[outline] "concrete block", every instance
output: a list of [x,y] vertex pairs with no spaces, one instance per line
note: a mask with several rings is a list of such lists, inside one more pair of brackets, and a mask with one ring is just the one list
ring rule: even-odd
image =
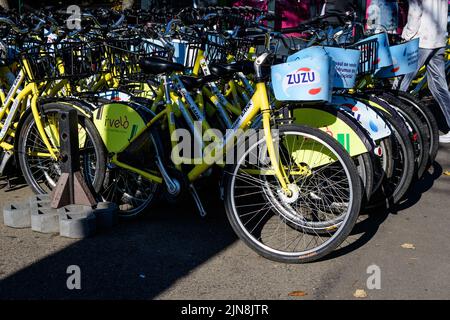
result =
[[97,225],[99,229],[108,229],[112,228],[116,223],[117,225],[118,215],[118,205],[114,203],[108,202],[98,202],[97,207],[94,211],[97,221]]
[[37,210],[31,212],[31,229],[38,232],[45,233],[59,233],[59,214],[57,210],[48,207],[44,207]]
[[80,239],[88,237],[94,234],[96,230],[96,217],[94,213],[92,208],[88,206],[78,205],[69,205],[62,208],[58,209],[60,216],[60,222],[59,227],[60,231],[60,235],[64,237],[71,238]]
[[49,194],[44,194],[42,195],[34,195],[29,198],[30,208],[32,212],[41,209],[46,208],[50,208],[50,206],[51,198]]
[[29,228],[31,225],[31,214],[30,207],[29,203],[26,202],[22,203],[11,203],[4,206],[3,211],[3,217],[5,225],[13,228]]

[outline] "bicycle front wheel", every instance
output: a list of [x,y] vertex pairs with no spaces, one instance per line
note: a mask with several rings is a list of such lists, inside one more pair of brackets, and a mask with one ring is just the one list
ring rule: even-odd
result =
[[[61,164],[59,159],[52,159],[37,128],[35,120],[32,113],[29,113],[23,123],[18,139],[18,158],[23,175],[28,184],[36,194],[50,193],[55,186],[61,174]],[[86,182],[90,185],[97,191],[101,189],[105,174],[106,155],[103,143],[92,121],[79,113],[78,121],[80,168]],[[55,103],[49,103],[41,107],[42,111],[41,117],[47,137],[55,148],[56,153],[59,154],[59,114],[64,110],[69,110],[73,108]]]
[[226,210],[228,218],[235,232],[247,245],[261,255],[271,260],[289,263],[302,263],[316,260],[328,254],[338,247],[348,236],[357,220],[362,200],[362,189],[358,172],[353,160],[341,145],[328,135],[317,129],[295,125],[286,125],[279,128],[274,138],[280,164],[288,176],[290,195],[286,195],[275,177],[271,163],[268,159],[265,137],[250,138],[251,143],[242,139],[237,145],[238,152],[235,164],[228,166],[225,171],[226,195]]

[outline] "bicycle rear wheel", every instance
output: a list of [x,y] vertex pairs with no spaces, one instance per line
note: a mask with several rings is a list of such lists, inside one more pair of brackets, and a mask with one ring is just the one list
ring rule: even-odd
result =
[[390,137],[389,145],[382,151],[389,153],[385,158],[389,158],[387,162],[387,166],[382,166],[385,171],[383,179],[380,186],[368,205],[368,207],[377,207],[383,205],[389,205],[398,203],[406,194],[411,185],[415,171],[415,164],[414,149],[406,129],[398,122],[399,120],[386,112],[383,113],[393,133]]
[[238,154],[236,163],[227,167],[225,171],[226,199],[225,205],[228,218],[235,232],[247,245],[261,255],[271,260],[289,263],[303,263],[316,260],[330,253],[344,241],[353,228],[360,210],[362,198],[361,180],[353,160],[342,146],[330,136],[317,129],[296,125],[284,125],[279,128],[278,140],[275,145],[278,146],[280,163],[289,177],[290,196],[286,196],[275,177],[271,173],[272,167],[267,155],[265,137],[258,137],[256,142],[245,148],[246,141],[242,141],[237,144],[237,150],[246,150]]
[[415,178],[420,179],[422,177],[429,163],[430,140],[428,130],[426,126],[417,115],[412,107],[401,100],[392,93],[384,93],[381,98],[391,105],[403,118],[407,125],[410,135],[410,139],[413,145],[416,164],[416,173]]
[[406,194],[410,187],[413,180],[415,169],[415,161],[414,150],[407,127],[403,119],[394,108],[384,101],[372,95],[361,94],[360,96],[364,101],[369,101],[373,109],[383,117],[392,132],[388,140],[378,146],[382,147],[383,154],[380,159],[380,166],[384,171],[381,183],[378,188],[367,207],[377,207],[383,205],[391,205],[399,202]]
[[416,114],[419,118],[425,125],[427,131],[426,133],[428,137],[430,142],[429,157],[429,163],[427,169],[435,160],[438,152],[439,146],[439,130],[436,118],[428,106],[424,102],[419,100],[413,95],[409,93],[401,91],[395,91],[395,93],[402,102],[411,106]]

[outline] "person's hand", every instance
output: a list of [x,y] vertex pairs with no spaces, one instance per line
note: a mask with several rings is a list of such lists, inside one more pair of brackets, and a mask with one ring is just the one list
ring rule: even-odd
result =
[[407,41],[408,40],[406,34],[405,35],[406,31],[406,27],[404,30],[403,28],[403,31],[401,35],[401,38],[405,41]]
[[415,33],[415,32],[409,29],[408,26],[405,26],[401,35],[401,37],[404,41],[408,41],[410,40],[414,37]]

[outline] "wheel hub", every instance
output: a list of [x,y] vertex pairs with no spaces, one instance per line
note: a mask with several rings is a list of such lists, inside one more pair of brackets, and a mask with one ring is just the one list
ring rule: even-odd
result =
[[300,195],[300,190],[297,184],[289,184],[287,185],[289,192],[290,190],[290,194],[286,194],[286,192],[282,189],[280,188],[277,192],[280,198],[284,203],[289,204],[293,203],[297,201]]

